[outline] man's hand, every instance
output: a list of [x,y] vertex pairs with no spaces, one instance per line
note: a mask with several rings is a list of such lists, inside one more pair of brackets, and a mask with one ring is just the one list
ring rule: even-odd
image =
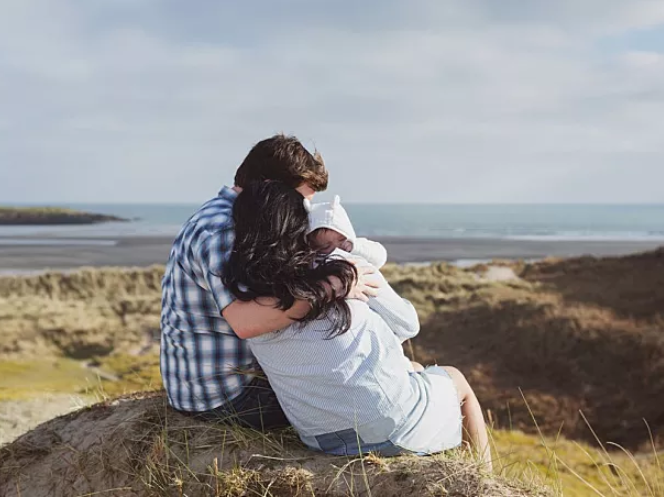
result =
[[356,265],[356,267],[358,278],[347,296],[350,299],[357,299],[367,303],[369,299],[368,298],[378,296],[379,283],[370,277],[375,274],[377,270],[372,266],[368,266],[364,265],[360,266]]

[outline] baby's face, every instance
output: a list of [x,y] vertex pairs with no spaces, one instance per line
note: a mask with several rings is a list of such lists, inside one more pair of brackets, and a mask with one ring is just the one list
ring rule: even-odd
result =
[[347,252],[352,251],[352,243],[343,235],[333,230],[322,228],[320,228],[311,233],[309,240],[312,248],[317,252],[324,254],[329,254],[338,248]]

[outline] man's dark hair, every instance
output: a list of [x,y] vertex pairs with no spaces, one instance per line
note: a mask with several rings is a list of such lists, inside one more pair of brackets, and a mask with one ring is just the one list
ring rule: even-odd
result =
[[235,185],[242,188],[246,187],[252,182],[271,180],[279,181],[293,188],[297,188],[306,182],[315,192],[323,191],[327,188],[328,180],[328,174],[321,156],[317,152],[313,155],[306,149],[296,137],[279,134],[259,142],[253,147],[237,170],[235,177]]
[[[251,182],[238,196],[233,209],[235,236],[232,252],[222,271],[222,279],[225,286],[239,301],[251,301],[261,297],[276,297],[278,307],[283,310],[291,309],[297,299],[307,301],[312,308],[300,321],[304,323],[326,316],[330,321],[330,337],[347,332],[350,326],[350,309],[345,299],[357,277],[355,266],[345,260],[328,258],[321,261],[317,252],[309,246],[307,239],[308,223],[308,213],[304,205],[302,196],[292,188],[278,181]],[[328,282],[331,277],[336,277],[340,284],[339,294],[329,295]]]

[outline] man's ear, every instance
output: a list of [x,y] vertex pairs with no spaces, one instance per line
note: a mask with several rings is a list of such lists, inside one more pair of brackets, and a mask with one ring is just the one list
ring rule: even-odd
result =
[[304,183],[295,189],[305,198],[311,200],[316,192],[315,190],[311,188],[308,184]]

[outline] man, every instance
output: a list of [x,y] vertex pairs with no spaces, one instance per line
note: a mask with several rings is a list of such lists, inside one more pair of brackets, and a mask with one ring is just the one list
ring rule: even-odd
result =
[[[255,365],[255,360],[245,339],[284,328],[305,315],[309,308],[307,302],[297,300],[291,309],[284,311],[277,308],[272,300],[245,302],[237,301],[223,285],[222,278],[225,263],[233,247],[234,235],[232,212],[235,199],[243,187],[254,181],[276,180],[287,184],[310,200],[316,192],[325,190],[328,182],[328,173],[320,155],[311,155],[295,137],[277,135],[260,142],[254,146],[237,170],[234,188],[224,187],[215,198],[204,204],[183,226],[173,245],[162,283],[161,346],[161,373],[170,404],[177,410],[211,419],[230,419],[253,428],[266,429],[287,426],[288,422],[268,382],[251,372]],[[362,298],[376,293],[369,282],[361,271],[358,281],[348,297]]]

